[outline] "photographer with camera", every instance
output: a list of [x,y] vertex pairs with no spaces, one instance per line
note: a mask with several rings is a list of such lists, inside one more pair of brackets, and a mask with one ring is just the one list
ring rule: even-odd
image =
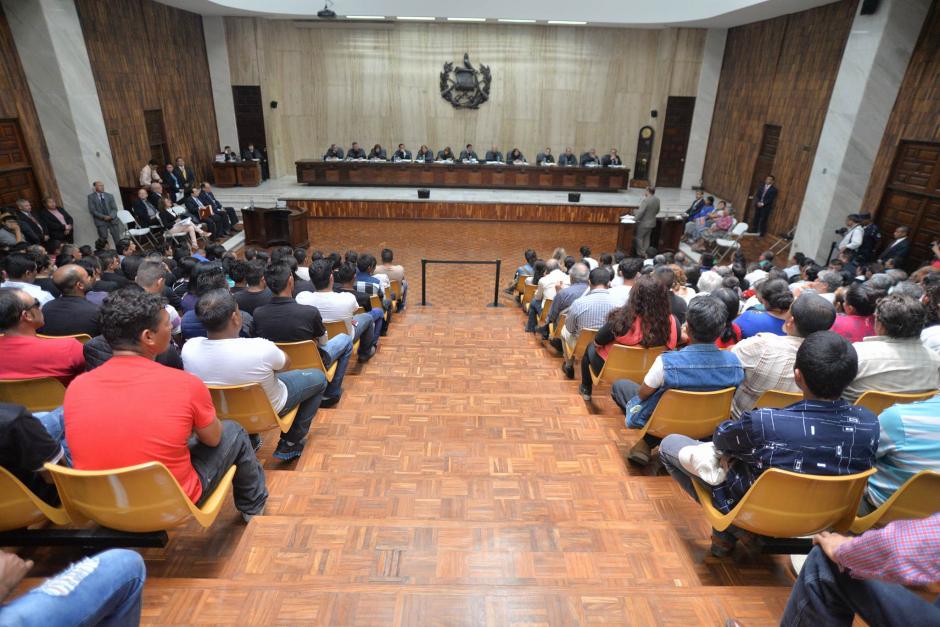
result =
[[848,249],[853,252],[857,251],[862,244],[864,236],[864,229],[861,223],[861,220],[858,214],[850,214],[846,219],[846,227],[834,231],[840,235],[844,236],[838,245],[838,249],[840,253]]

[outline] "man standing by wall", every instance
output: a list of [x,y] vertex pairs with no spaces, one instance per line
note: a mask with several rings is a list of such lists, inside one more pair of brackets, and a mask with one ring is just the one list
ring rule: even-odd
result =
[[650,237],[652,232],[656,225],[656,219],[660,209],[660,201],[655,195],[655,187],[648,187],[645,192],[645,196],[635,214],[636,227],[635,246],[635,254],[639,255],[643,255],[650,244]]
[[765,178],[765,183],[755,192],[754,197],[755,201],[754,223],[750,227],[749,232],[753,234],[758,234],[762,237],[766,235],[769,216],[774,206],[778,191],[775,185],[775,176],[769,175]]
[[96,180],[93,185],[94,191],[87,196],[88,209],[92,216],[100,240],[107,241],[109,232],[115,246],[123,238],[124,228],[117,216],[118,209],[113,195],[104,191],[104,183]]

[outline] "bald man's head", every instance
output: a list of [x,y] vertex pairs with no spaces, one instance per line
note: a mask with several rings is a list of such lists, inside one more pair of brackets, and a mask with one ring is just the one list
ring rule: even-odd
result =
[[75,263],[71,263],[57,269],[52,276],[53,282],[63,295],[79,295],[83,296],[90,282],[90,278],[86,270],[81,266]]

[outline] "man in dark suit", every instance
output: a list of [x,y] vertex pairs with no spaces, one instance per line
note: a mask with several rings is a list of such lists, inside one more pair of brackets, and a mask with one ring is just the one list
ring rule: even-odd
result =
[[365,150],[361,148],[358,142],[353,142],[349,150],[346,155],[346,160],[361,159],[366,159],[366,154]]
[[161,183],[156,182],[151,184],[149,193],[147,197],[148,202],[154,207],[158,209],[162,208],[163,187]]
[[909,227],[901,225],[897,227],[894,232],[894,240],[879,257],[879,261],[886,265],[891,261],[893,268],[901,268],[910,252],[911,246],[911,242],[909,236]]
[[252,144],[249,144],[242,156],[244,160],[255,160],[260,161],[264,159],[264,156],[262,152]]
[[231,146],[224,146],[223,152],[224,158],[226,162],[237,162],[241,160],[237,152],[234,151]]
[[775,177],[772,175],[767,175],[765,182],[754,194],[754,224],[750,226],[749,232],[758,234],[762,237],[766,235],[769,218],[771,212],[774,206],[778,191],[775,185]]
[[157,207],[149,199],[149,194],[146,189],[142,187],[138,191],[137,197],[132,207],[132,213],[138,225],[142,227],[148,227],[160,224]]
[[558,161],[558,166],[573,166],[578,165],[578,160],[571,147],[566,147],[565,152],[559,156]]
[[117,215],[118,210],[113,195],[104,191],[104,183],[96,180],[93,185],[93,192],[87,196],[88,211],[92,214],[99,240],[107,241],[109,233],[115,246],[123,238],[125,230]]
[[555,158],[551,151],[551,147],[545,147],[544,151],[537,154],[536,161],[536,165],[539,166],[553,164],[555,163]]
[[397,149],[393,154],[392,159],[394,161],[412,161],[412,155],[411,151],[407,150],[404,144],[400,143]]
[[121,270],[121,259],[117,254],[109,250],[105,250],[96,253],[102,269],[99,282],[113,283],[119,288],[125,287],[131,283]]
[[43,308],[44,326],[37,331],[45,335],[62,336],[80,334],[86,334],[94,337],[100,333],[98,318],[99,307],[86,299],[86,293],[91,287],[93,282],[86,270],[81,266],[73,263],[57,268],[52,278],[54,283],[61,293],[60,297],[46,304]]
[[[224,211],[217,213],[199,198],[198,189],[194,188],[184,200],[184,206],[186,207],[187,213],[194,223],[207,225],[211,234],[211,239],[218,239],[228,234],[231,229]],[[210,209],[210,213],[204,217],[200,217],[201,210],[206,208]]]
[[187,166],[183,158],[179,157],[176,160],[175,171],[183,183],[184,189],[191,189],[195,184],[195,175],[191,167]]
[[503,154],[496,145],[492,145],[490,150],[485,153],[485,162],[503,162]]
[[603,156],[601,163],[603,167],[619,166],[623,166],[622,160],[619,156],[618,152],[615,148],[611,148],[610,153]]
[[173,164],[170,163],[166,164],[164,172],[160,173],[163,181],[163,188],[166,193],[170,194],[175,203],[179,192],[185,192],[185,186],[181,176],[176,172]]
[[203,204],[210,206],[215,214],[223,213],[227,217],[230,230],[234,232],[234,226],[239,223],[238,215],[233,207],[223,207],[220,201],[215,197],[210,183],[204,181],[201,186],[201,190],[199,197]]
[[700,189],[695,191],[695,199],[685,213],[686,219],[687,222],[693,218],[704,207],[705,203],[703,190]]
[[323,160],[342,160],[344,157],[344,152],[342,148],[337,146],[335,143],[330,145],[330,146],[326,152],[323,156]]
[[33,214],[30,201],[22,198],[16,201],[16,207],[15,216],[20,227],[23,237],[28,244],[37,244],[42,245],[46,243],[50,238],[47,230]]
[[583,167],[597,166],[600,165],[600,159],[597,154],[595,148],[591,148],[590,150],[582,154],[580,158],[580,166]]
[[467,144],[464,150],[460,152],[459,160],[462,162],[475,161],[479,161],[477,154],[474,150],[472,144]]
[[373,148],[370,152],[368,156],[369,160],[376,160],[387,161],[387,154],[385,149],[379,144],[375,144]]

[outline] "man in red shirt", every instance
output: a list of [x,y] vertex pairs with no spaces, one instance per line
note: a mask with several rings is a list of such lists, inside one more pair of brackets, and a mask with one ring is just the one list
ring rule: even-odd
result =
[[40,302],[33,296],[17,288],[0,288],[0,343],[0,379],[22,379],[44,377],[56,377],[67,386],[73,378],[86,370],[82,344],[73,338],[46,339],[37,337],[36,331],[45,324]]
[[67,390],[64,403],[67,440],[75,468],[91,470],[113,469],[154,461],[161,462],[169,469],[191,500],[199,505],[211,494],[224,474],[233,464],[237,467],[233,488],[235,505],[246,520],[262,512],[268,495],[263,472],[244,429],[236,422],[218,420],[208,390],[200,379],[189,373],[157,364],[154,358],[168,348],[171,335],[171,325],[161,297],[133,286],[112,293],[102,306],[100,313],[101,329],[113,352],[113,357],[98,368],[77,378]]

